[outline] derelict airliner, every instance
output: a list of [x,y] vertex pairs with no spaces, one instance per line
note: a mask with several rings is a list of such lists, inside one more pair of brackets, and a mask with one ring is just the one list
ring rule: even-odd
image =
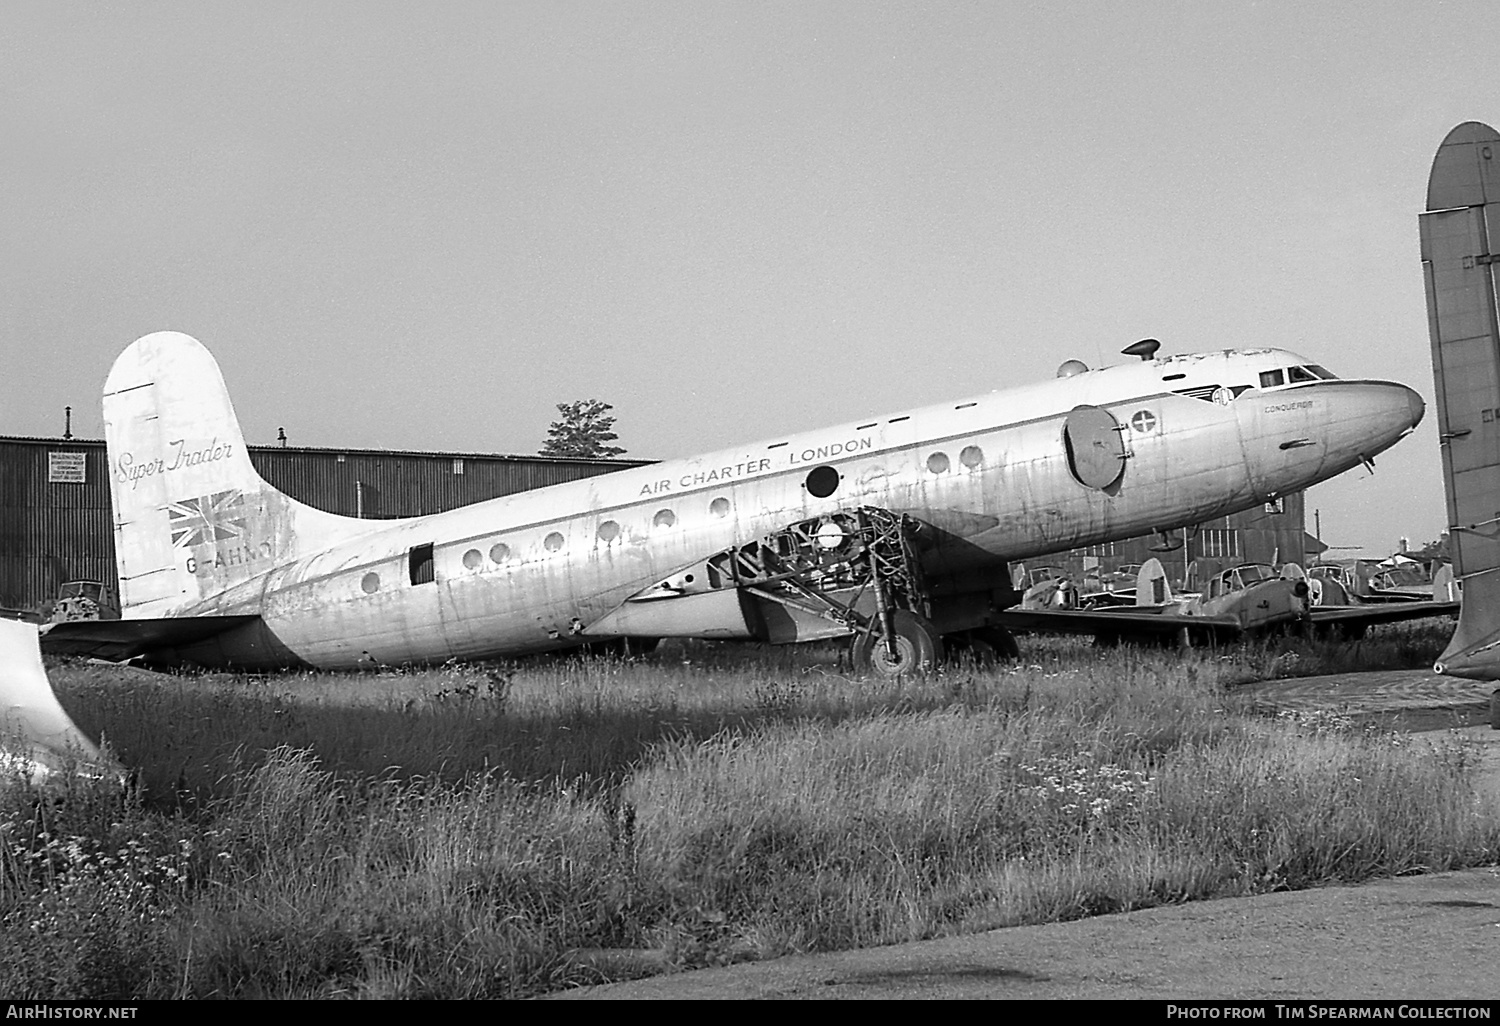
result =
[[1251,507],[1365,463],[1413,430],[1425,411],[1418,393],[1396,382],[1340,379],[1302,356],[1272,348],[1160,357],[1155,339],[1132,344],[1123,365],[1093,370],[1069,360],[1053,380],[489,500],[447,512],[389,522],[346,518],[304,506],[261,480],[253,469],[218,366],[200,342],[164,331],[138,339],[117,358],[103,391],[123,620],[57,623],[42,638],[44,650],[166,665],[350,668],[510,656],[609,640],[678,637],[795,642],[847,636],[856,667],[891,676],[929,667],[949,648],[1013,646],[995,614],[1016,601],[1006,562],[1195,523]]

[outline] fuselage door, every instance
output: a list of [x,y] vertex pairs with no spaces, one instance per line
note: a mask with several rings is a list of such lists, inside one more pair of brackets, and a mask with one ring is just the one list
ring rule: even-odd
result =
[[1064,427],[1064,440],[1068,456],[1070,470],[1077,481],[1087,487],[1098,490],[1106,489],[1119,480],[1124,470],[1126,455],[1121,427],[1112,414],[1101,408],[1087,405],[1075,407],[1067,417]]

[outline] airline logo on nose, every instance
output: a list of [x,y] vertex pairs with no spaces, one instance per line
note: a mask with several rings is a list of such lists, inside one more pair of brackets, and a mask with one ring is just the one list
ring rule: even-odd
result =
[[1138,433],[1148,433],[1154,430],[1157,422],[1155,417],[1149,410],[1141,410],[1132,417],[1130,422],[1134,431]]
[[243,496],[239,490],[230,490],[202,497],[181,500],[168,504],[169,525],[174,548],[188,547],[240,537],[246,530]]

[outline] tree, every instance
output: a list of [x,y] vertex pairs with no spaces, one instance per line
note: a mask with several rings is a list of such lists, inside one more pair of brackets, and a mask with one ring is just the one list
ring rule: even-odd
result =
[[545,442],[539,451],[541,455],[552,456],[592,458],[607,458],[622,455],[627,450],[608,444],[619,438],[612,429],[616,418],[608,413],[614,408],[610,404],[594,399],[573,402],[556,404],[561,418],[550,425]]

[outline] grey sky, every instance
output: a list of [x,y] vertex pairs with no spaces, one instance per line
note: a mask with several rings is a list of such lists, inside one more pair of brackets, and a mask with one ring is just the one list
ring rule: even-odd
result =
[[[1141,336],[1162,338],[1167,352],[1266,344],[1296,349],[1342,375],[1392,377],[1432,395],[1416,227],[1432,155],[1460,120],[1500,121],[1492,86],[1494,7],[1485,3],[640,3],[4,3],[0,51],[0,358],[0,434],[54,435],[69,404],[78,434],[101,436],[98,390],[117,351],[140,334],[170,328],[198,336],[219,358],[249,441],[270,444],[283,424],[294,444],[535,452],[559,402],[594,396],[615,404],[621,441],[633,455],[664,458],[1048,377],[1070,356],[1098,365]],[[1435,538],[1443,519],[1434,416],[1381,460],[1374,478],[1359,470],[1312,491],[1327,542],[1389,552],[1399,535]]]

